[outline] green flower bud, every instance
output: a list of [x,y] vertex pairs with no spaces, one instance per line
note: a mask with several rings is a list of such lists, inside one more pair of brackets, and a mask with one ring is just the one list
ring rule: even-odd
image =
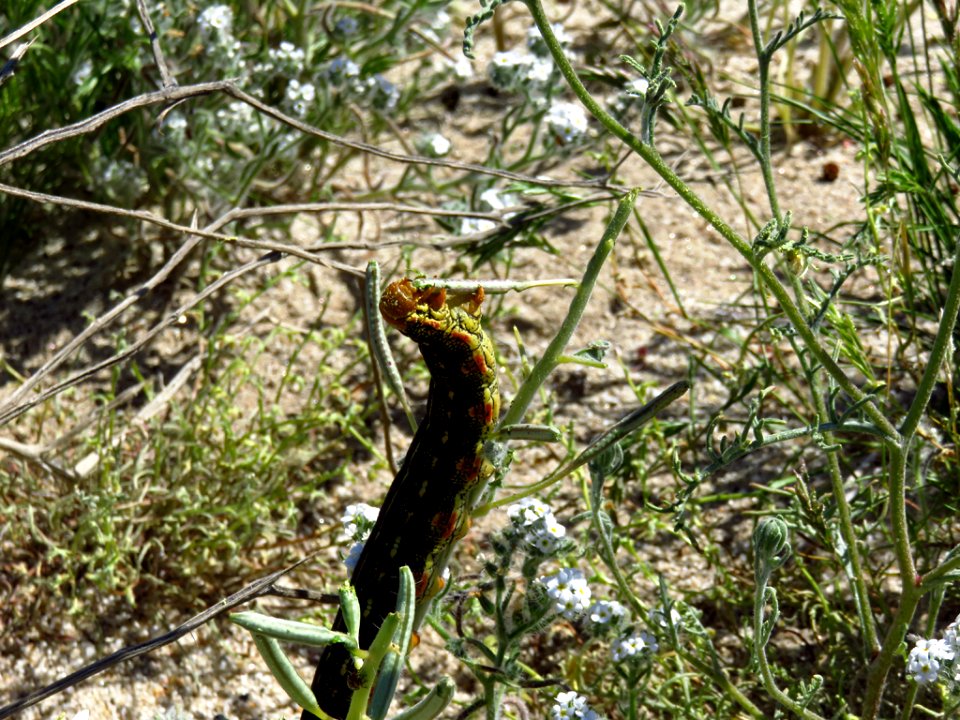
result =
[[789,529],[786,523],[777,516],[763,518],[754,530],[753,538],[755,561],[755,574],[764,582],[768,579],[771,572],[782,565],[790,555]]

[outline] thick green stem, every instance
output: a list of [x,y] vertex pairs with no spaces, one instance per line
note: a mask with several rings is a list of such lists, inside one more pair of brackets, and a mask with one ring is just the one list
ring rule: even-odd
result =
[[779,222],[782,218],[776,191],[771,161],[770,112],[769,68],[771,59],[769,53],[764,49],[762,35],[759,25],[759,17],[756,0],[749,0],[748,5],[751,28],[758,62],[759,80],[760,124],[760,165],[767,193],[772,215]]
[[947,352],[952,345],[951,341],[960,311],[960,242],[957,242],[955,250],[951,279],[935,339],[922,377],[907,415],[901,426],[900,431],[904,438],[904,447],[912,438],[919,424],[933,391]]
[[555,369],[586,308],[601,269],[614,246],[617,238],[629,219],[640,190],[633,190],[622,198],[598,245],[591,258],[564,320],[558,332],[520,387],[498,427],[502,428],[519,423],[523,418],[530,404],[550,373]]
[[867,678],[867,684],[861,716],[861,720],[874,720],[879,717],[880,707],[886,678],[916,611],[923,592],[914,587],[905,587],[901,595],[899,607],[879,653],[870,665]]

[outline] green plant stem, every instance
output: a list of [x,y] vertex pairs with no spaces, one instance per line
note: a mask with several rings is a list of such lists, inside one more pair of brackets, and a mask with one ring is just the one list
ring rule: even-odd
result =
[[773,295],[809,350],[854,402],[863,403],[864,411],[883,433],[892,440],[899,441],[899,433],[873,401],[867,397],[845,373],[822,345],[817,336],[772,270],[753,251],[750,244],[725,222],[670,168],[654,148],[643,143],[600,106],[583,85],[556,39],[540,0],[524,0],[556,64],[573,92],[594,117],[612,134],[640,156],[687,204],[710,224],[749,264]]
[[[854,596],[855,607],[863,633],[863,644],[866,658],[874,657],[880,648],[876,623],[870,605],[870,598],[860,556],[858,541],[854,528],[849,504],[847,500],[839,460],[836,452],[827,452],[826,456],[831,485],[831,492],[837,509],[840,531],[846,545],[851,569],[850,580]],[[810,384],[812,398],[818,417],[829,417],[825,394],[823,390],[819,370],[809,368],[804,362],[804,370]],[[794,289],[798,304],[808,312],[806,296],[797,276],[788,270],[795,285]],[[823,442],[828,448],[836,445],[834,434],[828,430],[823,430]]]
[[779,222],[782,218],[776,191],[771,162],[770,113],[769,71],[771,56],[764,48],[762,35],[759,25],[759,15],[756,0],[748,0],[748,11],[756,54],[758,61],[760,113],[760,158],[761,170],[768,197],[772,215]]
[[951,340],[960,310],[960,241],[955,248],[951,278],[938,329],[924,372],[906,417],[901,425],[900,432],[904,439],[904,447],[913,438],[933,391],[947,351],[951,346]]
[[960,569],[960,555],[956,555],[922,577],[921,591],[925,593],[932,590],[941,584],[945,576]]
[[861,720],[873,720],[879,716],[880,706],[887,675],[917,609],[922,593],[917,587],[904,587],[901,594],[900,603],[880,651],[868,668],[867,683],[861,715]]
[[777,686],[766,656],[766,643],[763,630],[763,610],[765,603],[767,587],[767,581],[759,577],[756,586],[754,601],[754,639],[756,655],[764,687],[771,696],[779,703],[794,713],[807,720],[825,720],[822,716],[808,710],[792,699]]
[[613,248],[617,238],[629,219],[640,189],[634,189],[626,194],[621,200],[588,264],[566,316],[557,333],[518,390],[509,408],[500,421],[497,429],[520,423],[530,404],[550,373],[557,367],[563,353],[585,310],[602,267]]

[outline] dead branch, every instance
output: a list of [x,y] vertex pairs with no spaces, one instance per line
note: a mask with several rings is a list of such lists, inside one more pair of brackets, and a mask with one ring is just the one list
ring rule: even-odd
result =
[[472,163],[396,153],[370,144],[351,140],[325,131],[294,118],[246,93],[229,81],[216,81],[205,83],[165,88],[131,98],[74,124],[45,131],[36,136],[0,153],[0,166],[22,158],[50,144],[95,131],[111,120],[137,108],[160,104],[169,105],[186,99],[217,93],[223,93],[243,102],[284,124],[337,145],[403,164],[417,164],[463,171],[474,174],[497,177],[517,182],[546,187],[580,187],[624,191],[623,187],[610,185],[603,179],[590,181],[574,180],[557,180],[541,176],[536,177]]
[[81,382],[94,376],[98,373],[131,357],[141,350],[160,332],[176,322],[180,317],[205,299],[245,273],[278,261],[283,258],[281,252],[271,252],[224,274],[199,293],[171,313],[128,347],[108,358],[92,365],[78,372],[30,400],[0,414],[0,426],[4,425],[38,404]]

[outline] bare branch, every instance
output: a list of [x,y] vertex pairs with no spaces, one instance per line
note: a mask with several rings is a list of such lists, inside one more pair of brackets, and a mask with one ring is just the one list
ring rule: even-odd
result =
[[[485,212],[466,210],[452,210],[399,203],[377,202],[325,202],[290,204],[249,208],[236,208],[231,211],[230,221],[263,216],[306,213],[384,211],[411,214],[420,214],[441,217],[466,217],[490,220],[502,226],[508,225],[501,212]],[[207,239],[225,242],[236,242],[240,239],[235,235],[224,234],[206,229],[191,228],[146,211],[125,209],[120,207],[32,191],[0,183],[0,192],[36,202],[53,204],[134,219],[185,234],[195,235]],[[278,250],[283,249],[275,246],[258,246],[259,249]],[[326,244],[332,249],[343,249],[332,244]],[[312,250],[321,250],[323,246],[315,246]],[[221,227],[227,222],[219,222],[217,227]],[[399,241],[388,245],[404,244]],[[355,274],[352,268],[348,272]]]
[[37,27],[80,0],[63,0],[60,3],[50,10],[42,14],[42,15],[1,39],[0,40],[0,49],[17,40],[30,32]]
[[0,153],[0,166],[21,158],[43,147],[66,139],[95,131],[111,120],[137,108],[158,104],[165,104],[218,92],[225,92],[232,85],[226,81],[211,82],[180,87],[166,88],[129,99],[78,122],[59,128],[48,130],[9,149]]
[[278,252],[271,252],[224,274],[187,302],[175,310],[136,341],[122,351],[117,353],[78,372],[28,401],[3,412],[0,416],[0,425],[4,425],[38,404],[116,364],[121,362],[134,355],[146,346],[157,334],[177,321],[179,317],[217,291],[245,273],[276,262],[282,258],[282,254]]
[[22,43],[15,48],[7,62],[0,68],[0,86],[8,79],[14,75],[22,59],[35,40],[32,40],[28,42]]
[[166,88],[178,86],[170,72],[164,54],[144,0],[137,0],[137,8],[142,22],[149,38],[154,59],[161,77],[162,87]]
[[49,144],[92,132],[111,120],[132,110],[156,104],[169,104],[192,98],[220,92],[246,103],[264,114],[300,131],[338,145],[399,163],[448,168],[488,176],[492,176],[542,187],[577,187],[602,188],[623,191],[621,187],[609,185],[604,181],[556,180],[540,176],[536,177],[471,163],[391,152],[370,144],[346,139],[303,122],[276,109],[239,89],[231,81],[217,81],[206,83],[166,88],[129,99],[88,118],[62,128],[48,130],[5,151],[0,154],[0,166],[21,158]]

